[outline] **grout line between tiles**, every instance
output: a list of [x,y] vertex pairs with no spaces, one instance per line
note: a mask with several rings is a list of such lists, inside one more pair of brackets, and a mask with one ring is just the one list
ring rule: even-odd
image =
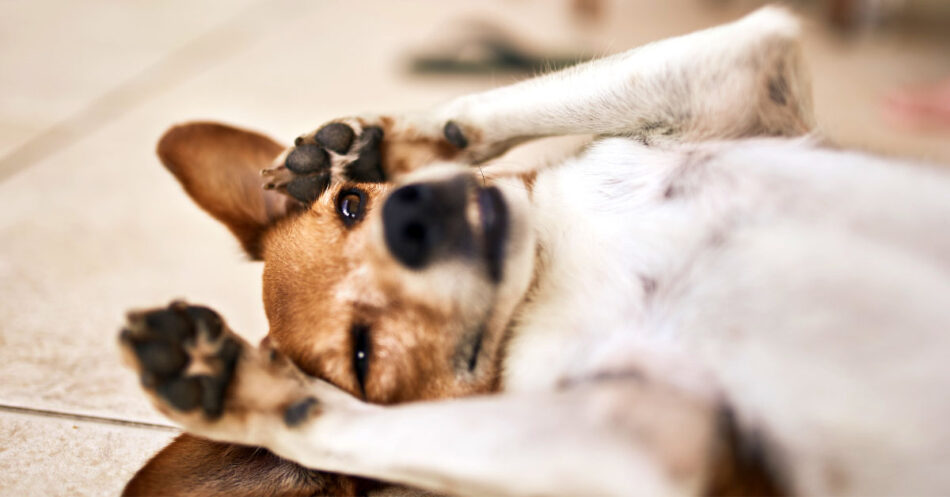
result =
[[0,413],[4,412],[62,419],[87,422],[100,423],[129,427],[150,429],[153,430],[171,432],[178,432],[181,430],[173,426],[161,424],[126,420],[102,416],[87,415],[22,407],[0,404]]
[[238,54],[273,28],[278,21],[286,19],[286,11],[299,13],[316,3],[291,1],[271,2],[262,0],[249,6],[223,23],[206,31],[104,94],[92,99],[84,108],[34,136],[5,156],[0,157],[0,183],[56,152],[60,151],[152,97],[170,89]]

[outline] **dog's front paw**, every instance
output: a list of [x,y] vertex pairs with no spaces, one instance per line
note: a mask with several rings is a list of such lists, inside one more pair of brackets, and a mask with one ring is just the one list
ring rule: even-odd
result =
[[371,118],[346,118],[333,121],[312,132],[299,136],[294,145],[278,158],[273,168],[262,171],[266,179],[265,188],[281,191],[305,204],[312,203],[330,184],[333,179],[355,182],[384,182],[438,160],[458,159],[469,142],[459,126],[449,121],[440,129],[415,125],[406,119],[382,116]]
[[125,328],[121,331],[120,340],[127,360],[139,373],[143,387],[149,392],[158,408],[175,420],[180,414],[199,413],[207,420],[218,419],[223,413],[227,391],[232,382],[236,366],[247,344],[227,330],[219,315],[206,307],[188,305],[182,302],[175,302],[165,308],[129,314]]
[[190,305],[179,301],[158,309],[130,312],[120,336],[120,345],[126,362],[139,374],[143,388],[159,411],[194,434],[222,441],[255,445],[260,444],[268,426],[278,423],[293,425],[308,419],[326,407],[326,402],[316,402],[318,391],[337,399],[348,395],[305,374],[287,357],[265,342],[261,347],[252,347],[228,328],[218,314],[206,307]]

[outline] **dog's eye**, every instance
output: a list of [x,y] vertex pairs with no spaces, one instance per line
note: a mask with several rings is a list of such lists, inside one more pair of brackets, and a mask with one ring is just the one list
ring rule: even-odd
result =
[[365,388],[365,384],[368,373],[371,354],[371,348],[369,327],[364,325],[355,325],[351,328],[353,369],[361,392],[364,398],[366,394]]
[[354,189],[342,190],[337,198],[337,212],[345,225],[351,226],[362,218],[365,210],[365,193],[359,190]]

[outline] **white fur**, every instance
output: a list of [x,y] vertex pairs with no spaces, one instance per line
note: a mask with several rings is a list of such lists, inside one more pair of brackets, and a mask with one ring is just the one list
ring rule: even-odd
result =
[[[505,379],[509,391],[548,390],[565,377],[591,375],[602,369],[639,366],[644,354],[675,363],[662,371],[668,381],[694,387],[694,377],[705,376],[736,406],[742,419],[766,435],[782,451],[799,493],[840,493],[828,484],[828,472],[847,480],[849,494],[931,493],[950,488],[950,476],[937,461],[946,462],[950,433],[938,420],[950,417],[950,382],[945,361],[950,348],[950,234],[939,227],[950,219],[950,185],[944,175],[922,167],[815,147],[809,140],[765,139],[651,149],[627,140],[600,141],[590,152],[538,179],[534,197],[540,244],[549,249],[552,263],[510,344]],[[687,156],[707,155],[711,158],[690,172],[702,180],[691,195],[678,199],[664,199],[663,190]],[[645,300],[642,276],[654,280],[656,289]]]
[[[715,438],[714,406],[731,405],[744,432],[759,434],[794,492],[804,494],[942,494],[950,492],[950,376],[947,365],[950,349],[950,179],[918,165],[823,148],[802,134],[813,128],[807,75],[801,66],[797,21],[782,9],[768,8],[725,26],[661,42],[563,72],[458,100],[412,118],[418,129],[439,131],[449,118],[482,135],[470,148],[469,160],[485,160],[515,143],[539,136],[588,133],[607,136],[579,156],[539,173],[531,195],[504,181],[501,190],[533,228],[515,242],[534,236],[541,249],[536,283],[518,310],[504,365],[504,394],[488,397],[388,407],[369,406],[319,384],[320,414],[293,430],[273,416],[247,421],[254,433],[202,431],[206,436],[261,445],[306,466],[410,484],[442,492],[509,494],[664,494],[701,492]],[[517,288],[527,285],[530,242],[515,251]],[[640,381],[585,381],[609,372],[635,372]]]

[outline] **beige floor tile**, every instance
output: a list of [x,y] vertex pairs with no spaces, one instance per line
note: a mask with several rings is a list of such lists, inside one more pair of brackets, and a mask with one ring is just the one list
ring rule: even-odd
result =
[[0,411],[0,496],[7,497],[40,496],[91,496],[118,495],[125,483],[148,458],[176,435],[174,431],[139,428],[118,425],[5,412]]
[[121,122],[0,184],[0,240],[0,347],[0,404],[150,420],[157,420],[129,373],[120,368],[116,340],[123,313],[131,307],[154,306],[182,296],[219,307],[236,327],[258,337],[265,329],[260,302],[260,266],[244,261],[230,235],[194,207],[153,156],[154,141],[163,125],[144,121],[140,115]]
[[[226,28],[257,0],[214,0],[199,2],[179,0],[140,2],[36,0],[27,2],[0,2],[0,156],[5,155],[56,124],[68,120],[77,114],[90,111],[95,102],[181,49],[186,49],[207,33]],[[240,36],[253,38],[261,34],[246,28]],[[239,47],[224,47],[223,55]]]

